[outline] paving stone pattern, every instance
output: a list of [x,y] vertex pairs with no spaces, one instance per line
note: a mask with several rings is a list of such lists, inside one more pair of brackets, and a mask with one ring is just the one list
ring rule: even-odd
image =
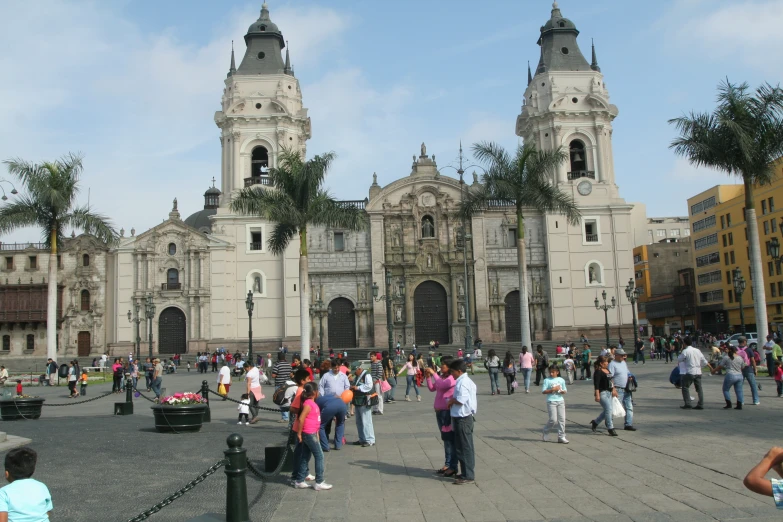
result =
[[[326,480],[335,486],[332,491],[294,490],[285,483],[285,477],[263,482],[247,476],[252,520],[280,522],[308,520],[425,521],[582,520],[621,521],[780,520],[771,499],[752,494],[741,485],[742,477],[778,439],[774,434],[781,429],[783,400],[776,397],[774,383],[764,375],[760,406],[747,405],[743,411],[722,410],[721,376],[704,377],[707,410],[681,411],[681,394],[667,382],[672,365],[656,362],[631,367],[637,374],[641,385],[635,396],[635,432],[620,431],[617,438],[608,437],[604,428],[592,434],[588,422],[600,412],[592,397],[592,382],[575,382],[567,396],[568,445],[541,442],[541,428],[546,420],[544,397],[539,393],[490,396],[487,375],[475,375],[479,390],[479,409],[475,427],[476,485],[456,486],[432,473],[443,465],[443,452],[432,411],[433,394],[422,389],[422,402],[403,402],[404,384],[396,390],[397,404],[386,406],[385,415],[373,417],[378,445],[368,448],[350,446],[326,454]],[[236,404],[213,401],[211,422],[198,434],[166,435],[155,433],[149,404],[137,398],[135,416],[111,417],[113,396],[83,405],[46,409],[39,421],[4,422],[4,432],[29,438],[42,457],[35,477],[47,483],[53,492],[56,520],[104,521],[125,520],[164,498],[222,457],[226,437],[233,432],[242,433],[250,456],[261,463],[264,445],[282,443],[285,434],[274,413],[265,413],[263,421],[253,426],[236,426]],[[225,477],[222,470],[149,520],[182,521],[207,513],[225,512]],[[164,378],[167,390],[196,390],[203,377],[193,372]],[[49,402],[68,402],[63,389],[41,389]],[[346,436],[349,442],[357,439],[354,419],[349,419]],[[88,392],[95,395],[107,388],[94,385]],[[238,398],[242,390],[235,384],[230,396]],[[266,388],[267,402],[271,406],[271,389]]]

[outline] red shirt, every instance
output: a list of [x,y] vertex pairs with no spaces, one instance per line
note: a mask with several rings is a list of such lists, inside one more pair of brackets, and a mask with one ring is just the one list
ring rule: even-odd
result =
[[311,381],[314,380],[314,373],[312,369],[313,368],[308,367],[304,367],[309,374],[310,376]]
[[18,383],[16,387],[16,394],[18,395],[22,395],[23,391],[22,384],[20,383]]

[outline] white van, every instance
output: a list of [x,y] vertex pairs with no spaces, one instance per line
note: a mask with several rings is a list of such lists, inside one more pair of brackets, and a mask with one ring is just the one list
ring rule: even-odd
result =
[[[757,349],[758,335],[757,333],[747,333],[743,335],[746,337],[748,346],[749,346],[753,349]],[[733,335],[728,339],[728,343],[733,346],[738,347],[738,338],[744,334],[739,333]]]

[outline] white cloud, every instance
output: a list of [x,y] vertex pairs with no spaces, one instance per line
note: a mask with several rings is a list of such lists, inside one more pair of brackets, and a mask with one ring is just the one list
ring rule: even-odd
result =
[[721,2],[698,0],[678,0],[659,20],[655,27],[667,33],[667,44],[680,53],[685,52],[695,59],[719,62],[730,60],[748,64],[767,74],[773,74],[775,78],[780,78],[783,67],[783,56],[779,51],[783,46],[783,3],[779,0],[749,0]]
[[[213,176],[220,178],[218,131],[211,119],[218,107],[229,60],[230,41],[235,38],[239,61],[245,49],[241,37],[259,14],[254,4],[229,12],[224,19],[213,22],[217,29],[207,42],[184,41],[173,28],[150,34],[121,15],[121,4],[87,1],[78,3],[52,0],[42,9],[35,3],[3,3],[0,7],[0,46],[5,50],[0,59],[0,159],[19,156],[32,161],[53,159],[71,150],[85,153],[84,202],[89,192],[94,209],[110,216],[118,228],[145,230],[166,217],[173,197],[178,197],[183,216],[202,207],[201,194]],[[341,44],[340,34],[351,24],[351,16],[323,6],[295,8],[292,4],[272,12],[272,17],[292,43],[292,59],[295,65],[315,63],[321,55]],[[17,232],[4,240],[36,238],[37,232]]]

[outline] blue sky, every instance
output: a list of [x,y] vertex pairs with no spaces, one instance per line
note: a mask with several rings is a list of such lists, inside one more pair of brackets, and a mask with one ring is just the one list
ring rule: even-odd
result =
[[[241,59],[246,29],[258,16],[261,2],[157,1],[148,0],[9,2],[0,3],[0,159],[18,157],[40,162],[75,150],[85,154],[84,194],[96,209],[110,216],[118,228],[145,230],[167,218],[174,196],[184,217],[203,206],[203,192],[219,173],[220,150],[213,115],[219,108],[232,38]],[[348,1],[271,1],[268,8],[286,37],[314,128],[307,154],[333,150],[339,155],[327,182],[339,199],[364,199],[375,171],[382,185],[410,173],[410,159],[423,140],[441,167],[455,160],[460,138],[466,146],[479,140],[495,140],[510,148],[518,143],[513,129],[526,83],[527,62],[537,64],[539,27],[550,17],[551,1]],[[717,82],[726,77],[734,81],[779,83],[783,74],[783,2],[778,0],[734,1],[681,0],[650,2],[561,0],[560,9],[580,29],[579,44],[586,56],[593,37],[611,98],[621,111],[614,123],[615,170],[622,196],[629,202],[645,202],[649,216],[686,215],[686,198],[715,184],[732,181],[720,173],[694,169],[667,149],[675,131],[665,120],[691,110],[712,110]],[[20,231],[2,240],[38,240],[38,231]]]

